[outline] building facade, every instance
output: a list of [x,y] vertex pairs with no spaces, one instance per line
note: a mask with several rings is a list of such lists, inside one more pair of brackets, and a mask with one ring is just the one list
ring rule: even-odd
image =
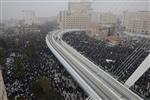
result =
[[58,14],[58,19],[59,27],[62,29],[86,29],[88,24],[89,24],[90,18],[90,13],[89,13],[91,9],[91,4],[88,2],[70,2],[68,5],[68,10],[64,11],[60,11],[59,16]]
[[68,5],[68,10],[72,15],[85,14],[89,13],[90,10],[92,10],[91,7],[91,3],[89,2],[70,2]]
[[125,28],[126,31],[134,33],[138,33],[142,34],[140,33],[146,34],[150,34],[150,11],[138,11],[136,12],[124,12],[123,21],[122,23]]
[[0,100],[8,100],[7,97],[7,96],[4,83],[1,70],[0,68]]
[[65,16],[61,22],[60,23],[60,28],[65,29],[86,29],[89,22],[89,17],[88,17],[85,15],[79,15],[81,16],[73,15],[68,15],[70,16]]
[[118,17],[110,12],[105,13],[99,12],[92,12],[91,17],[91,22],[98,23],[103,25],[104,23],[104,25],[109,24],[109,25],[117,23]]

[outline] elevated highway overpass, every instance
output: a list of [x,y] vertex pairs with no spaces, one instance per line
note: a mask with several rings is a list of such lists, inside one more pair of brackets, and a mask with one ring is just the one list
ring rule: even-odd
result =
[[126,87],[111,76],[105,72],[97,66],[92,62],[78,52],[62,40],[62,35],[68,32],[77,31],[85,31],[83,30],[73,29],[75,30],[58,30],[50,32],[46,37],[46,42],[48,46],[52,52],[56,57],[62,64],[66,69],[79,84],[89,95],[91,97],[90,100],[131,100],[143,100],[143,99]]

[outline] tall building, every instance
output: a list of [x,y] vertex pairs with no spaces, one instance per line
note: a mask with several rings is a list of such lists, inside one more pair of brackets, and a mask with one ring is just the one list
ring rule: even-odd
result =
[[[0,100],[8,100],[7,97],[7,96],[4,83],[1,70],[0,68]],[[0,67],[1,67],[1,66],[0,65]]]
[[150,11],[139,11],[135,12],[124,12],[124,14],[122,23],[125,28],[126,31],[134,33],[139,33],[150,34]]
[[65,14],[60,15],[63,16],[59,19],[61,19],[59,23],[60,28],[63,29],[86,29],[87,26],[89,22],[89,17],[86,15],[81,15],[83,14],[79,15],[70,15],[72,14],[68,15],[63,12]]
[[58,20],[59,26],[61,29],[86,29],[87,26],[90,20],[90,13],[91,7],[91,3],[87,2],[70,2],[68,5],[68,10],[66,11],[61,11],[58,16]]
[[103,25],[106,24],[110,24],[108,25],[117,23],[117,19],[118,19],[116,15],[115,15],[110,12],[109,14],[108,12],[106,13],[96,12],[92,12],[91,17],[91,22],[98,23]]
[[68,5],[68,10],[72,15],[85,14],[89,13],[89,12],[91,9],[91,3],[89,2],[70,2]]
[[22,12],[23,16],[24,24],[28,25],[32,25],[35,21],[35,12],[31,10],[23,10]]

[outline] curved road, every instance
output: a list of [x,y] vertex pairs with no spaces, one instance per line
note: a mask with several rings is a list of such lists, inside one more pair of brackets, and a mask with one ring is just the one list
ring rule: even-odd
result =
[[53,53],[66,69],[80,85],[93,99],[94,100],[143,100],[139,96],[134,93],[129,89],[122,84],[120,83],[111,76],[102,70],[97,66],[90,61],[74,49],[67,44],[62,40],[62,35],[66,33],[66,32],[77,31],[82,31],[78,29],[73,29],[75,30],[59,30],[51,32],[46,36],[46,42],[48,46]]

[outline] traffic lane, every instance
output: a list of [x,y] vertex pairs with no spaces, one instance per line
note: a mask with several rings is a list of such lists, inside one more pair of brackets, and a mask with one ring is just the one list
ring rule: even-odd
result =
[[[76,58],[80,59],[80,61],[81,61],[88,66],[88,68],[92,69],[94,72],[92,73],[95,73],[100,77],[104,79],[107,84],[109,83],[109,86],[114,87],[112,88],[114,92],[115,92],[121,97],[123,97],[123,94],[127,99],[138,100],[144,100],[137,95],[138,94],[133,93],[130,89],[126,88],[123,84],[120,83],[107,73],[102,70],[101,69],[86,58],[85,57],[81,57],[84,56],[80,54],[81,55],[81,56],[78,56],[79,54],[76,50],[73,51],[72,50],[68,50],[68,51],[72,51],[71,54],[75,54],[73,55],[77,57]],[[65,42],[64,43],[62,39],[61,45],[65,44],[63,43],[67,44]],[[77,52],[76,55],[74,52]],[[66,49],[68,49],[67,47]],[[65,49],[65,46],[64,47]]]
[[[84,66],[80,64],[80,65],[74,67],[74,68],[78,68],[78,71],[83,71],[79,73],[81,74],[84,73],[86,77],[87,75],[87,78],[90,78],[92,82],[96,82],[91,84],[95,84],[97,87],[96,86],[96,90],[98,86],[99,90],[103,90],[104,91],[105,89],[105,95],[107,95],[107,97],[110,97],[110,100],[120,100],[120,98],[111,90],[104,84],[103,84],[102,80],[101,82],[98,78],[94,78],[97,76],[93,76],[95,75],[91,73],[89,69],[88,71],[85,67],[82,67]],[[71,54],[68,59],[71,59],[70,63],[72,60],[73,62],[72,63],[76,62],[75,63],[74,65],[77,64],[79,64],[79,61],[74,61],[77,60],[72,58],[74,57],[71,57]],[[63,48],[59,47],[58,50],[62,50],[59,52],[63,53],[65,52],[62,52]],[[65,56],[66,59],[68,56]],[[63,54],[65,55],[68,53]],[[86,70],[86,74],[85,72]],[[78,67],[79,66],[81,67]]]

